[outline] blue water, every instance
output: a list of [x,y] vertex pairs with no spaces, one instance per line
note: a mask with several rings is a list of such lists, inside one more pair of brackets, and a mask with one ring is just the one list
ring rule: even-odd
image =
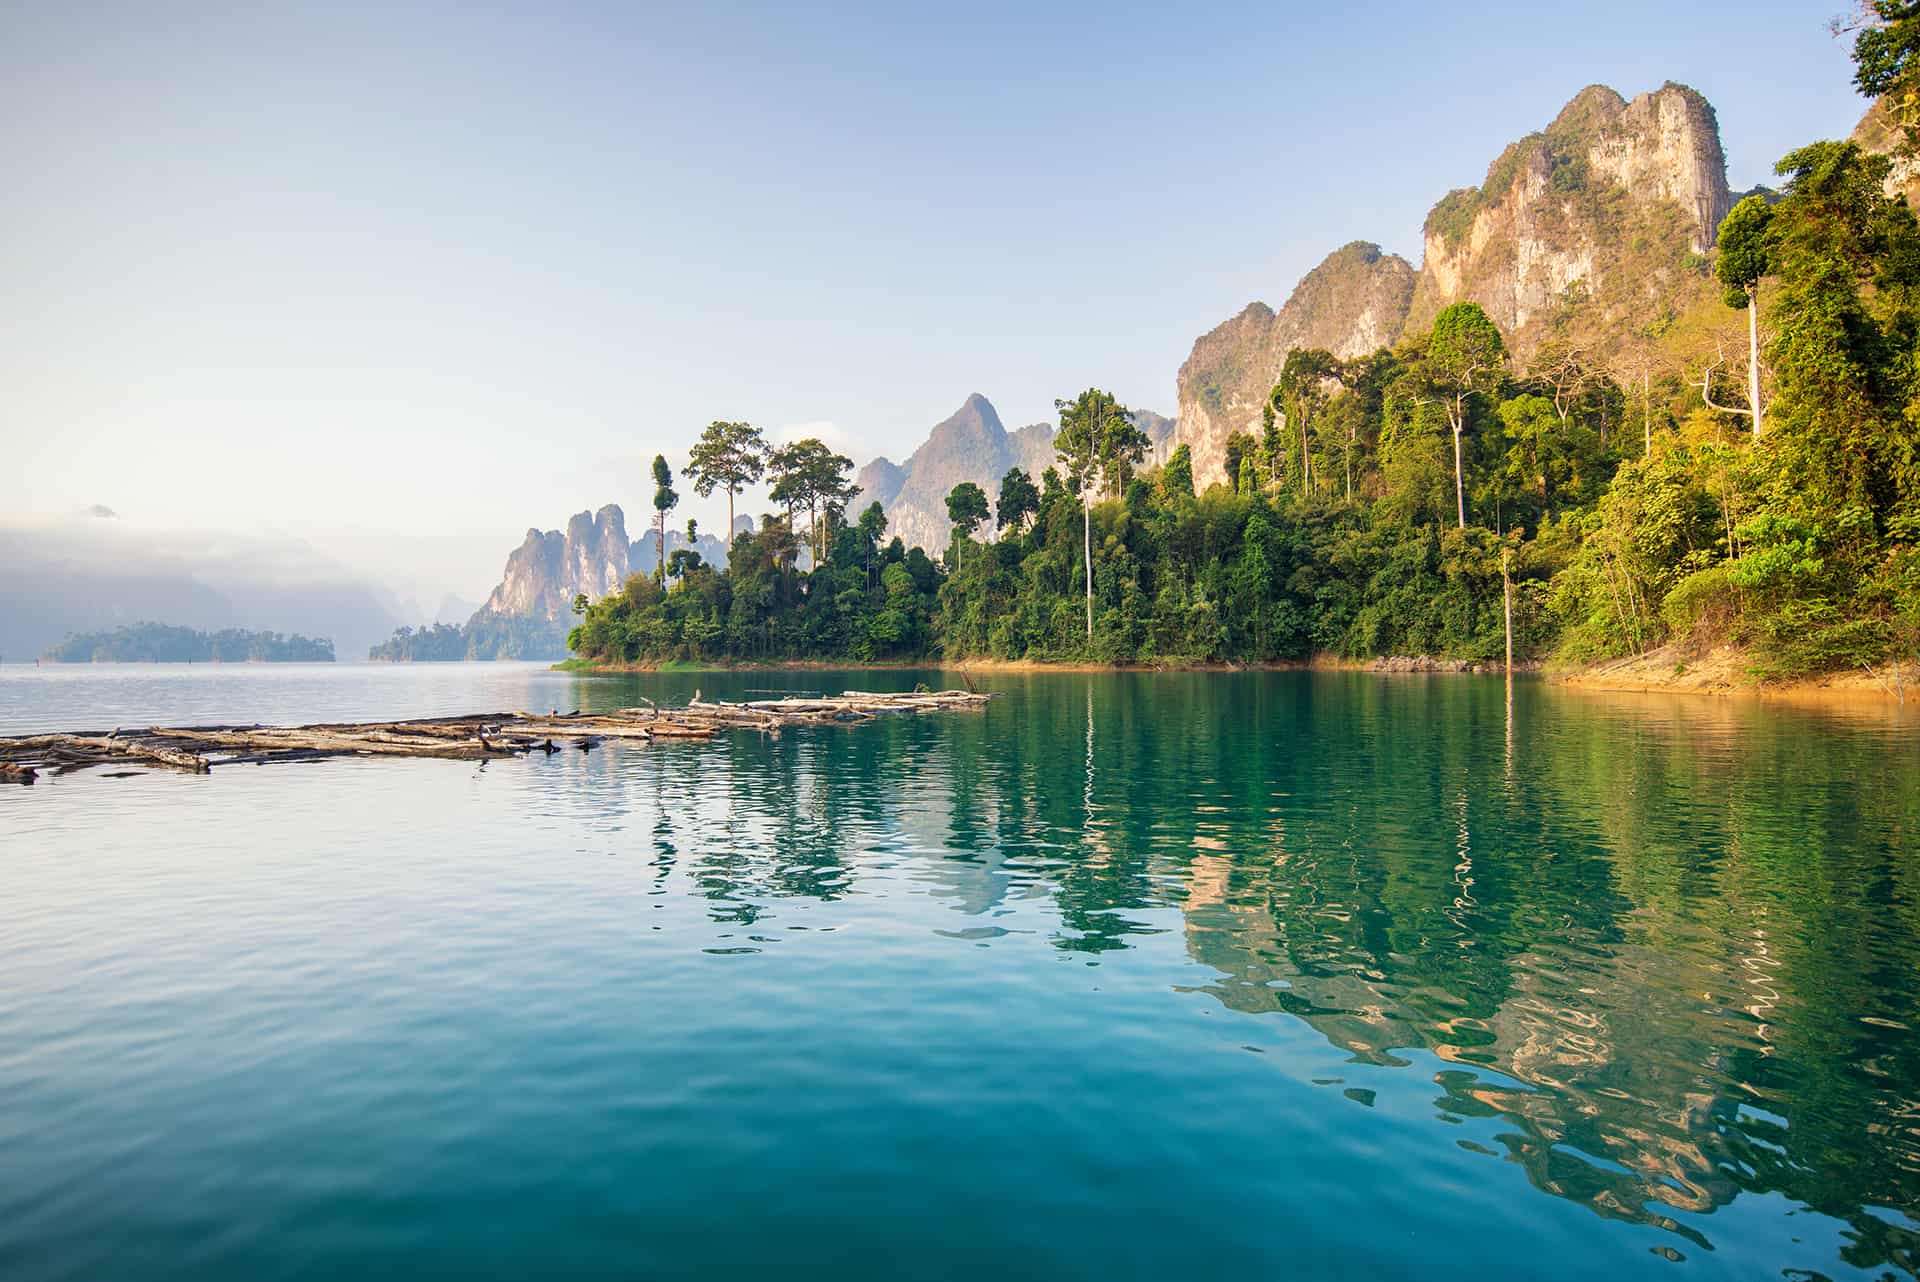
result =
[[[485,763],[392,760],[56,778],[0,794],[0,1278],[953,1277],[1622,1278],[1913,1277],[1920,1238],[1920,725],[1891,707],[1818,710],[1715,699],[1593,696],[1493,678],[1274,674],[976,676],[1003,693],[989,711]],[[516,665],[0,669],[0,730],[610,706],[692,693],[903,687],[939,676],[896,672],[574,677]]]

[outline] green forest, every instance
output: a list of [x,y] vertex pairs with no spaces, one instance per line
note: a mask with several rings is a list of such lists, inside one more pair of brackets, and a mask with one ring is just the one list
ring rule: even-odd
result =
[[183,627],[144,622],[113,630],[71,635],[42,654],[44,660],[58,662],[334,662],[335,650],[330,639],[312,639],[299,634],[284,635],[276,632],[225,629],[210,633]]
[[[1653,650],[1740,646],[1757,678],[1865,668],[1920,658],[1920,368],[1920,223],[1888,183],[1893,161],[1850,142],[1814,142],[1778,162],[1778,189],[1746,196],[1724,219],[1712,258],[1697,265],[1703,291],[1662,329],[1670,343],[1738,318],[1739,349],[1706,364],[1643,359],[1639,378],[1621,379],[1618,354],[1571,325],[1532,344],[1523,362],[1477,303],[1451,304],[1426,332],[1355,360],[1295,350],[1268,398],[1261,431],[1228,442],[1228,484],[1197,491],[1185,446],[1155,467],[1126,407],[1097,387],[1058,401],[1057,462],[1037,477],[1009,471],[993,494],[964,482],[947,499],[955,537],[937,560],[888,537],[879,505],[849,513],[851,461],[813,440],[772,451],[749,424],[715,422],[693,450],[687,473],[702,495],[770,479],[779,511],[736,540],[724,571],[683,554],[580,613],[568,645],[580,656],[607,661],[970,658],[1113,662],[1286,661],[1316,656],[1429,655],[1488,661],[1504,652],[1509,598],[1517,655],[1576,664]],[[1919,142],[1920,21],[1887,4],[1856,43],[1857,87],[1889,105],[1909,157]],[[658,521],[679,502],[663,459],[655,462]]]
[[497,614],[481,609],[464,625],[437,623],[414,628],[402,625],[385,641],[370,647],[368,659],[378,662],[407,662],[559,658],[564,650],[565,628],[540,617]]

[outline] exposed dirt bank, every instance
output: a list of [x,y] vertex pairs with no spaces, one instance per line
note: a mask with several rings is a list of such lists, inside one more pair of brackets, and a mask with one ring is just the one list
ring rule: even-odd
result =
[[1910,700],[1920,701],[1920,671],[1910,662],[1897,674],[1890,668],[1874,671],[1841,672],[1783,681],[1762,681],[1754,675],[1753,659],[1745,652],[1728,646],[1697,654],[1670,645],[1640,655],[1552,673],[1553,679],[1571,687],[1607,691],[1710,694],[1787,699],[1866,699],[1898,701],[1903,693]]

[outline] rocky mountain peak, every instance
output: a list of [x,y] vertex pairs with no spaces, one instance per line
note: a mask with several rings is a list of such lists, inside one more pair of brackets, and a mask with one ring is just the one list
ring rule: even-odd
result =
[[1302,278],[1278,313],[1258,301],[1198,340],[1178,376],[1179,404],[1176,439],[1191,446],[1196,482],[1203,486],[1226,479],[1224,469],[1226,441],[1233,432],[1258,430],[1262,406],[1290,351],[1299,348],[1323,348],[1345,359],[1395,342],[1403,328],[1415,285],[1415,269],[1401,257],[1383,252],[1377,244],[1356,240],[1331,253]]
[[1612,290],[1622,311],[1645,310],[1679,285],[1682,272],[1704,276],[1704,257],[1731,202],[1715,112],[1701,94],[1673,82],[1628,101],[1606,86],[1591,86],[1574,97],[1545,130],[1512,143],[1491,165],[1481,186],[1452,191],[1434,206],[1426,221],[1423,265],[1407,324],[1422,329],[1443,306],[1463,298],[1479,302],[1522,353],[1529,349],[1528,327],[1574,291],[1590,296]]
[[1361,240],[1333,252],[1302,279],[1278,314],[1257,302],[1198,339],[1180,373],[1178,438],[1192,447],[1196,479],[1201,485],[1224,480],[1224,441],[1234,431],[1258,431],[1264,398],[1291,349],[1316,346],[1346,357],[1389,345],[1426,328],[1442,307],[1465,298],[1480,303],[1502,329],[1515,353],[1525,360],[1549,316],[1572,317],[1572,330],[1599,337],[1643,322],[1684,296],[1710,288],[1706,258],[1719,222],[1732,204],[1715,112],[1698,92],[1671,82],[1630,100],[1605,85],[1588,86],[1573,97],[1546,128],[1508,145],[1489,167],[1481,185],[1451,191],[1433,206],[1425,225],[1420,269]]
[[[992,403],[983,395],[973,392],[952,415],[935,425],[902,465],[883,457],[872,459],[855,476],[859,490],[849,509],[856,514],[871,502],[880,502],[888,517],[888,534],[937,554],[945,550],[952,536],[944,500],[953,487],[967,480],[979,485],[993,502],[1006,471],[1017,466],[1037,479],[1054,462],[1053,423],[1034,423],[1009,432]],[[1135,411],[1134,421],[1149,438],[1148,462],[1160,462],[1171,449],[1175,421],[1150,411]]]
[[631,546],[627,540],[623,509],[611,503],[594,512],[581,511],[570,518],[564,531],[529,529],[521,545],[508,556],[501,583],[492,592],[482,610],[491,614],[559,619],[569,612],[575,596],[583,593],[593,600],[618,589],[629,575]]

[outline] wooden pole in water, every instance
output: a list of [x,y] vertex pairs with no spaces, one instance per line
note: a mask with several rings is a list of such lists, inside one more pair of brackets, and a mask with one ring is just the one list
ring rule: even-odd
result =
[[1505,627],[1505,646],[1506,672],[1510,677],[1513,667],[1513,641],[1510,569],[1510,550],[1503,545],[1502,554],[1503,600]]

